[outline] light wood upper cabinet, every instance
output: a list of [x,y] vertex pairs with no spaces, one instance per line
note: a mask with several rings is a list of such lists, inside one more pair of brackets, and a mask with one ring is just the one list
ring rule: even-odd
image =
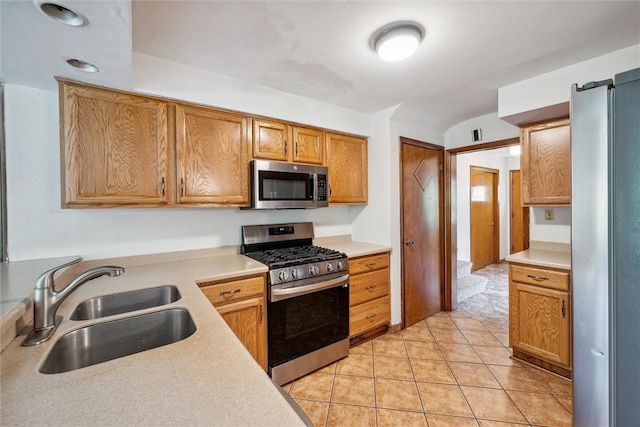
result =
[[298,126],[292,126],[292,135],[293,149],[292,158],[293,162],[301,163],[320,164],[324,164],[325,160],[325,149],[324,132],[320,130],[316,129]]
[[510,345],[514,351],[514,356],[544,367],[562,375],[570,377],[571,363],[571,330],[569,272],[517,265],[510,265],[510,278],[509,333]]
[[[76,82],[59,77],[60,105],[62,200],[63,208],[144,207],[250,207],[249,163],[252,158],[322,165],[328,165],[331,190],[330,203],[367,203],[367,138],[325,132],[325,130],[198,105]],[[332,153],[328,162],[328,150]]]
[[521,128],[521,164],[522,196],[524,205],[569,205],[571,193],[570,125],[569,118],[538,123]]
[[253,139],[252,150],[253,158],[299,163],[324,164],[325,158],[324,132],[316,129],[292,125],[280,122],[253,118]]
[[291,158],[291,144],[290,127],[283,123],[254,118],[253,121],[253,158],[259,159],[283,161],[289,161]]
[[59,80],[62,180],[62,207],[118,206],[122,205],[145,206],[156,206],[167,204],[166,186],[171,177],[169,173],[169,146],[172,142],[169,132],[167,103],[153,98],[81,85]]
[[192,106],[178,104],[176,108],[176,122],[177,146],[176,150],[177,172],[178,203],[189,203],[228,206],[248,206],[250,202],[249,195],[249,171],[247,166],[249,161],[249,118],[245,116]]
[[326,137],[330,192],[329,202],[337,204],[366,204],[368,200],[368,171],[367,142],[366,138],[331,133],[327,133]]

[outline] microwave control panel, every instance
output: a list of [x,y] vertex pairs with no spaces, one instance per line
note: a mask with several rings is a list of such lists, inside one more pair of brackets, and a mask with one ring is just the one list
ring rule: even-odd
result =
[[318,184],[317,188],[318,188],[317,200],[320,201],[327,201],[327,175],[323,174],[318,174]]

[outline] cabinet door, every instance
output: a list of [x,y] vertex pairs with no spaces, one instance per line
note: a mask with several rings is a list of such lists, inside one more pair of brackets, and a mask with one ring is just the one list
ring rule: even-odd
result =
[[522,196],[524,205],[570,205],[571,187],[570,129],[569,119],[562,119],[525,127],[521,129],[521,139],[522,149],[521,160]]
[[324,132],[320,131],[320,130],[296,126],[292,126],[293,148],[293,154],[292,158],[293,162],[317,164],[324,164],[325,156],[325,151]]
[[288,161],[291,157],[291,152],[289,130],[289,126],[282,123],[258,119],[253,119],[253,158],[260,159],[283,161]]
[[566,367],[570,367],[570,314],[569,309],[570,293],[528,285],[512,281],[510,285],[510,343],[512,347],[552,363]]
[[168,148],[169,140],[167,106],[165,102],[142,96],[59,81],[61,129],[62,207],[117,206],[142,206],[161,205],[166,203],[165,188],[168,181]]
[[249,206],[249,169],[248,165],[249,153],[249,118],[244,116],[178,104],[176,108],[177,156],[177,173],[178,203],[189,204],[205,204],[213,206]]
[[330,192],[329,203],[358,204],[366,204],[368,196],[368,179],[367,140],[363,138],[328,133],[326,137],[327,141],[327,152]]
[[265,302],[264,297],[259,297],[232,303],[216,307],[217,310],[242,343],[266,372],[267,366],[266,337]]

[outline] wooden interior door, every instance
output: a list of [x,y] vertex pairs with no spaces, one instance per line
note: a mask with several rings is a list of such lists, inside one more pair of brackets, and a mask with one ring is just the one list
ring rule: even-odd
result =
[[520,170],[510,170],[510,252],[511,254],[525,250],[529,248],[529,208],[522,205],[521,188],[521,177]]
[[471,207],[470,218],[470,236],[472,271],[482,268],[498,261],[499,257],[499,224],[497,192],[498,177],[498,170],[483,167],[471,166],[470,175],[470,203]]
[[442,219],[443,207],[442,201],[443,187],[442,175],[443,149],[403,138],[401,138],[402,164],[402,232],[404,244],[402,253],[403,275],[403,325],[407,327],[434,314],[442,309],[443,259],[443,223]]

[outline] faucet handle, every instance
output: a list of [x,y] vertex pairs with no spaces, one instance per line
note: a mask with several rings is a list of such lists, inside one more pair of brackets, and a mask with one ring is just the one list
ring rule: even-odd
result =
[[53,289],[54,286],[53,277],[56,272],[61,269],[77,263],[84,258],[77,256],[75,258],[68,262],[54,267],[48,270],[43,273],[36,279],[35,284],[35,289],[44,289],[49,287]]

